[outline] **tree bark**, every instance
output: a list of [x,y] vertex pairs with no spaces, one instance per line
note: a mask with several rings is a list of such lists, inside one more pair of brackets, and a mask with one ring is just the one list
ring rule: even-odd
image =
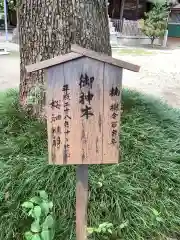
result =
[[[111,51],[109,35],[108,18],[106,4],[106,0],[23,0],[20,5],[19,10],[19,29],[20,51],[21,66],[20,79],[20,101],[23,106],[27,106],[27,100],[31,90],[36,86],[44,86],[44,71],[38,71],[27,75],[25,69],[26,65],[49,59],[55,56],[69,52],[70,50],[71,43],[75,43],[87,48],[110,55],[111,55]],[[42,96],[38,103],[38,110],[36,106],[35,112],[39,114],[43,109],[45,96]]]
[[154,44],[153,46],[155,38],[153,37],[149,40],[151,40],[151,46],[154,47]]

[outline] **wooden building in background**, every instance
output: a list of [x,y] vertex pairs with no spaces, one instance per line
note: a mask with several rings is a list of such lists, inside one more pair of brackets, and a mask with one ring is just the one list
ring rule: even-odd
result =
[[[171,10],[169,17],[168,28],[168,37],[171,37],[167,40],[173,42],[174,42],[178,41],[180,45],[180,4],[177,5],[172,7]],[[174,44],[175,46],[175,43]]]
[[109,0],[109,10],[108,8],[109,17],[113,19],[121,19],[121,17],[122,17],[129,20],[136,20],[140,19],[144,17],[144,13],[150,9],[151,5],[151,3],[146,0]]

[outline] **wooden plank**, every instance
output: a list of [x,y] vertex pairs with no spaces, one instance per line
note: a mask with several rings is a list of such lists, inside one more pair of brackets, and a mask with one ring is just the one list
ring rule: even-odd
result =
[[120,9],[120,30],[121,34],[123,30],[123,20],[124,10],[125,0],[121,0]]
[[93,86],[87,87],[82,88],[82,92],[85,96],[85,98],[90,97],[89,104],[87,98],[81,106],[82,109],[87,110],[87,107],[90,107],[89,112],[91,115],[82,118],[82,149],[84,152],[84,158],[82,162],[85,164],[99,164],[103,163],[102,150],[102,143],[103,133],[102,129],[103,107],[103,81],[104,63],[91,59],[87,58],[84,61],[83,76],[87,75],[90,83]]
[[49,162],[49,164],[63,164],[63,157],[64,133],[64,121],[63,100],[63,95],[62,88],[64,84],[64,72],[63,63],[62,65],[56,66],[53,67],[46,70],[46,82],[47,88],[46,86],[47,91],[46,96],[46,107],[47,119],[48,141]]
[[80,46],[76,45],[72,45],[71,49],[72,51],[73,52],[63,55],[59,56],[37,63],[26,66],[26,70],[27,72],[31,72],[43,69],[48,68],[55,65],[63,63],[82,57],[82,55],[98,60],[104,62],[120,67],[133,71],[138,72],[140,68],[140,66],[127,62],[117,59],[111,57],[100,53],[95,52],[91,50],[82,48]]
[[[49,68],[46,75],[47,81],[47,116],[48,134],[49,156],[49,162],[55,164],[61,165],[66,164],[98,164],[117,163],[119,154],[118,134],[119,128],[120,106],[117,106],[120,98],[122,78],[122,69],[90,58],[83,57],[75,61],[71,61],[60,65]],[[110,96],[110,91],[114,91],[113,96]]]
[[103,163],[118,163],[119,159],[119,138],[120,116],[120,103],[122,84],[122,69],[119,68],[108,64],[106,62],[104,70],[104,106],[103,113],[104,111],[103,124]]
[[98,53],[89,49],[86,49],[81,47],[77,45],[72,45],[71,48],[72,51],[83,55],[88,57],[91,58],[98,60],[102,62],[108,63],[115,66],[126,69],[131,70],[129,71],[139,72],[140,66],[127,62],[117,59],[111,57],[103,54],[102,53]]
[[[84,57],[80,59],[47,69],[47,116],[49,151],[49,162],[56,164],[99,164],[103,163],[102,150],[102,145],[103,133],[102,129],[103,109],[103,79],[104,63]],[[53,134],[52,129],[56,128],[57,130],[58,126],[61,130],[60,138],[61,142],[61,147],[53,146]],[[61,105],[59,110],[57,107],[52,108],[50,104],[53,100]],[[55,118],[59,114],[61,118],[52,122],[52,114]],[[68,90],[68,97],[66,100],[63,95]],[[59,137],[58,132],[55,137]]]
[[88,195],[88,165],[81,165],[77,167],[76,174],[77,181],[76,186],[76,239],[79,240],[86,240],[87,238],[87,213]]
[[84,58],[80,58],[75,61],[69,62],[64,65],[64,69],[65,83],[69,86],[70,92],[70,99],[69,103],[70,115],[71,119],[70,120],[69,133],[67,128],[67,142],[69,146],[69,156],[67,160],[67,164],[82,164],[82,133],[81,112],[81,107],[79,103],[80,92],[79,89],[79,81],[80,77],[83,72],[83,66]]
[[46,60],[41,62],[26,66],[26,70],[27,72],[31,72],[43,69],[48,68],[52,66],[67,62],[68,61],[69,61],[82,57],[82,54],[77,53],[73,52],[69,52],[71,53],[66,53],[68,54],[58,56],[51,59]]
[[66,164],[98,164],[102,163],[102,128],[103,106],[103,70],[104,64],[98,61],[86,58],[82,58],[73,62],[66,63],[64,66],[65,83],[70,87],[71,103],[70,108],[72,120],[71,121],[70,131],[68,135],[69,151],[69,158]]
[[136,0],[136,4],[135,17],[136,22],[139,18],[138,14],[139,16],[139,0]]

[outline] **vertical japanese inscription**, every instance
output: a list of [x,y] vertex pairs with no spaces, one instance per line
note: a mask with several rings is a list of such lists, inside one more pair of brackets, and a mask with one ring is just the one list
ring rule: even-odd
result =
[[117,143],[118,139],[118,119],[119,103],[120,89],[119,91],[118,87],[112,87],[110,90],[110,95],[112,100],[112,104],[110,105],[111,117],[111,130],[112,128],[111,137],[111,144],[115,145]]
[[91,92],[92,90],[92,85],[94,81],[94,77],[88,77],[88,76],[86,73],[85,75],[81,74],[80,79],[79,85],[80,87],[80,91],[79,102],[81,105],[81,117],[85,117],[87,119],[92,116],[94,115],[93,110],[91,106],[91,102],[94,96],[95,95]]
[[68,84],[64,84],[62,89],[63,93],[64,112],[64,127],[65,141],[64,145],[63,162],[66,164],[69,157],[70,157],[70,153],[69,148],[70,150],[69,140],[69,136],[68,136],[70,132],[70,119],[71,121],[70,112],[70,91],[69,86]]
[[[93,100],[94,95],[92,92],[92,86],[94,81],[94,77],[90,77],[86,74],[81,74],[79,81],[80,94],[79,97],[79,102],[81,105],[81,118],[83,118],[87,120],[92,116],[94,115],[93,110],[91,104],[92,98]],[[87,143],[87,141],[84,129],[84,125],[82,122],[82,132],[81,136],[83,147],[84,145],[85,147]],[[84,147],[82,149],[82,162],[84,162],[85,158],[85,151]]]
[[54,163],[56,160],[56,149],[59,149],[61,145],[61,127],[55,123],[59,120],[61,120],[62,117],[60,112],[61,106],[61,102],[60,100],[56,100],[52,99],[49,105],[51,106],[52,111],[56,109],[57,114],[52,113],[51,120],[52,125],[51,129],[52,139],[52,162]]

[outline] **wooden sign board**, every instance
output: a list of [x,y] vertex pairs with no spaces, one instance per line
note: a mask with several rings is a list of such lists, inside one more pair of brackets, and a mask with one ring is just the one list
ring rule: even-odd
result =
[[102,55],[89,50],[74,46],[72,53],[36,64],[27,67],[27,71],[31,71],[46,68],[46,102],[47,118],[48,138],[49,164],[65,165],[70,164],[110,164],[119,162],[119,133],[120,113],[121,109],[120,102],[122,86],[122,69],[125,68],[135,71],[139,70],[138,66]]
[[49,151],[49,159],[50,163],[59,165],[68,164],[92,164],[117,163],[119,159],[119,141],[118,137],[120,116],[120,100],[122,73],[122,69],[87,57],[84,57],[71,61],[49,68],[46,73],[47,85],[47,105],[46,103],[47,111],[48,141]]

